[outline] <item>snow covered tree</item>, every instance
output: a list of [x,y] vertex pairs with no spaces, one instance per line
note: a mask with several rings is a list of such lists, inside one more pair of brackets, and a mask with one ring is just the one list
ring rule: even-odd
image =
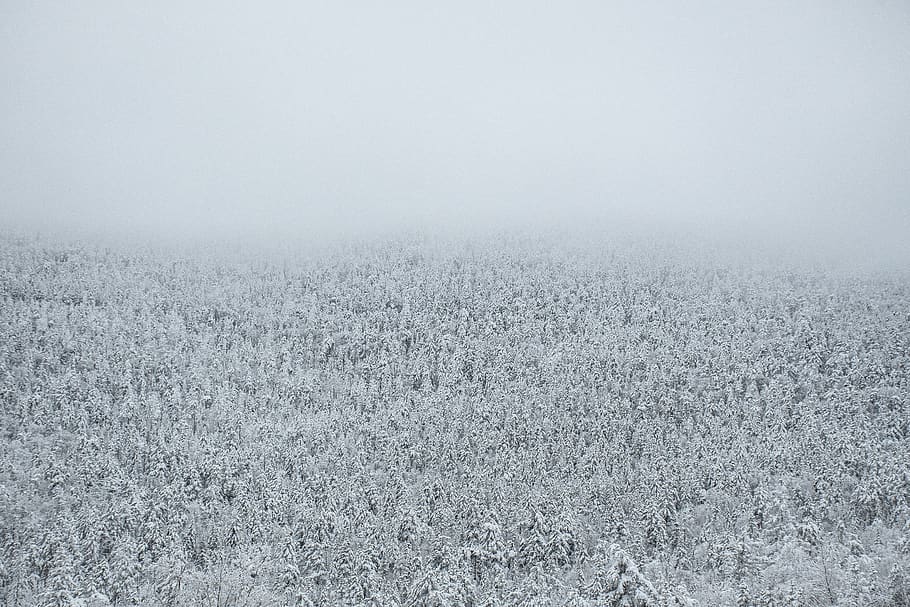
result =
[[605,554],[598,554],[592,564],[595,568],[593,580],[583,588],[583,593],[603,603],[609,607],[659,607],[659,597],[652,583],[645,578],[632,558],[616,544],[612,544]]

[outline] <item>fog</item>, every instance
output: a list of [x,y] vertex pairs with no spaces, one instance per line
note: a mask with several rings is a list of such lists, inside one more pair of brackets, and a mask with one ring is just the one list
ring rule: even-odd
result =
[[870,0],[862,2],[315,2],[295,3],[113,2],[4,2],[0,7],[0,210],[4,224],[20,231],[309,238],[409,230],[624,226],[640,229],[792,236],[835,247],[846,240],[898,250],[910,219],[910,4]]

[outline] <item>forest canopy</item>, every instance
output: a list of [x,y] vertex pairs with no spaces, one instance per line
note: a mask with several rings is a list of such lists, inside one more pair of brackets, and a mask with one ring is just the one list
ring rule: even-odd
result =
[[165,249],[113,248],[7,237],[0,243],[0,602],[9,605],[622,605],[907,605],[910,582],[910,285],[903,274],[863,273],[719,257],[655,244],[572,246],[540,238],[465,240],[457,244],[407,239],[279,256],[187,254]]

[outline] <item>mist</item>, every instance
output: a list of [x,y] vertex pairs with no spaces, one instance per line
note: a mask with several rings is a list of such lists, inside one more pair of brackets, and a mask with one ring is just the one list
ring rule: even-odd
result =
[[905,2],[599,2],[549,3],[508,1],[493,3],[236,3],[8,2],[0,6],[0,222],[16,230],[85,234],[128,234],[301,239],[361,235],[400,230],[464,230],[562,227],[570,231],[620,225],[651,231],[791,237],[831,246],[876,244],[883,252],[900,250],[910,222],[910,8]]

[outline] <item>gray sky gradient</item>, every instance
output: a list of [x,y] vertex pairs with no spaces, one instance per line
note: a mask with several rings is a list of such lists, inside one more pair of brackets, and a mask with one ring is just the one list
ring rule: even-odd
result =
[[871,234],[896,241],[910,224],[910,4],[899,0],[742,2],[287,2],[5,2],[0,5],[0,206],[3,223],[23,229],[308,235],[418,227],[629,221],[642,226],[679,224],[709,231],[731,226],[837,234]]

